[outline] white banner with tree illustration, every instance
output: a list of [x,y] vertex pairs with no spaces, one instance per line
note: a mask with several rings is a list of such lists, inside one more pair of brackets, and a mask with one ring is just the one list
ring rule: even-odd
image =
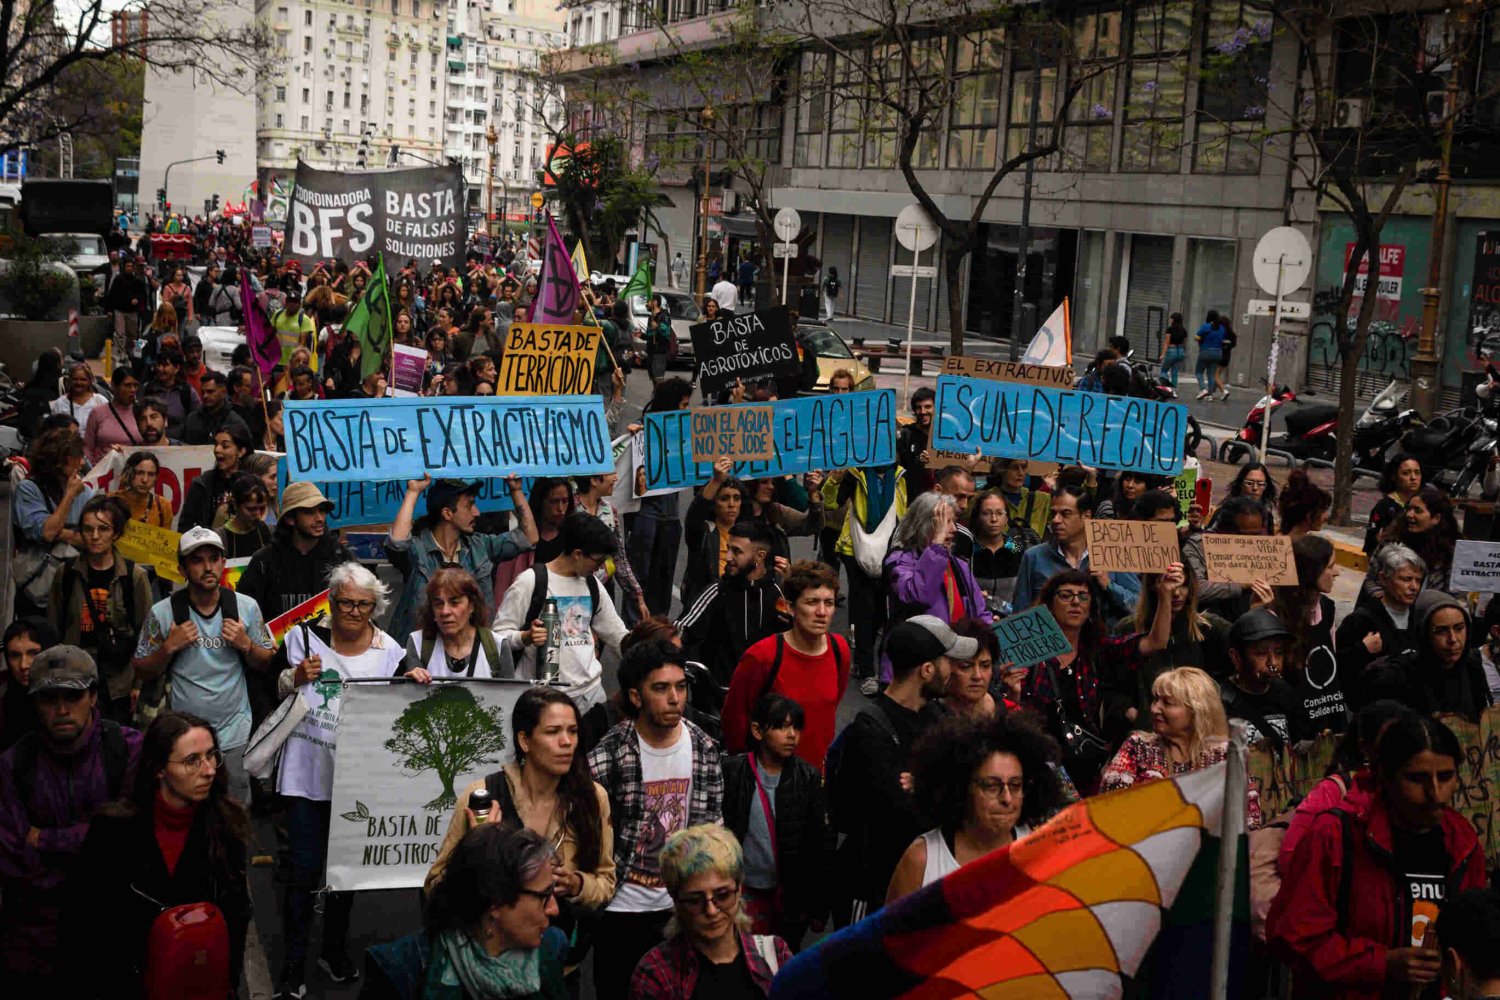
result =
[[329,885],[337,891],[420,887],[437,854],[458,795],[470,783],[512,759],[510,713],[528,683],[507,681],[345,684],[340,709],[327,866]]

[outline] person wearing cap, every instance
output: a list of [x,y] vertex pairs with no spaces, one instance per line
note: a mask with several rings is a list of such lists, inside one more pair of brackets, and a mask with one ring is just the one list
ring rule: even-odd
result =
[[959,636],[942,618],[920,614],[891,627],[886,643],[893,678],[885,690],[857,714],[842,734],[837,766],[827,775],[837,826],[847,835],[837,854],[838,881],[854,896],[850,922],[862,919],[882,905],[895,868],[904,851],[927,827],[903,781],[916,740],[948,714],[939,701],[951,675],[952,661],[973,659],[980,649],[977,640]]
[[1268,740],[1278,753],[1288,744],[1297,744],[1312,738],[1315,732],[1301,700],[1282,676],[1287,648],[1294,636],[1278,616],[1266,608],[1254,608],[1235,621],[1229,632],[1229,656],[1232,674],[1220,684],[1226,717],[1247,722],[1247,735],[1250,741]]
[[[474,527],[479,515],[476,500],[483,483],[433,479],[430,475],[408,481],[406,494],[385,540],[385,550],[392,565],[403,575],[404,583],[390,623],[390,632],[401,637],[409,634],[423,594],[434,572],[446,566],[455,566],[470,572],[479,583],[486,607],[494,607],[495,566],[533,548],[538,538],[536,524],[518,476],[507,477],[506,484],[519,525],[504,534],[475,533]],[[426,492],[426,518],[420,531],[413,537],[413,519],[417,500]]]
[[229,485],[240,470],[242,461],[254,451],[248,430],[236,421],[235,425],[226,425],[216,432],[213,439],[214,467],[201,473],[188,488],[179,513],[178,528],[183,531],[195,526],[212,527],[219,508],[229,500]]
[[1377,699],[1388,698],[1399,701],[1421,714],[1456,713],[1475,721],[1492,702],[1480,651],[1468,645],[1472,622],[1463,604],[1442,590],[1424,590],[1411,606],[1409,640],[1412,649],[1380,657],[1349,684],[1349,696],[1356,709]]
[[254,440],[250,427],[229,401],[228,382],[225,374],[212,370],[204,370],[200,375],[196,386],[201,400],[201,406],[189,413],[183,423],[182,438],[184,444],[195,445],[209,445],[214,443],[214,436],[220,429],[239,429],[246,440]]
[[236,588],[239,592],[255,599],[269,621],[325,591],[332,567],[354,560],[354,556],[328,527],[327,519],[334,506],[313,483],[293,482],[281,493],[278,519],[271,542],[252,557]]
[[224,757],[233,796],[241,802],[249,802],[249,780],[243,764],[244,751],[252,732],[248,672],[267,672],[277,648],[257,602],[247,594],[220,587],[224,576],[224,546],[216,531],[197,526],[181,534],[178,563],[187,586],[153,606],[141,632],[133,665],[142,682],[164,677],[171,708],[203,717],[214,727]]
[[29,695],[29,679],[32,665],[40,652],[58,643],[57,632],[44,617],[18,617],[7,627],[0,642],[4,655],[4,669],[0,673],[0,752],[6,750],[27,734],[36,730],[38,723],[37,715]]
[[61,971],[58,928],[64,884],[96,810],[129,789],[142,747],[142,734],[99,717],[97,702],[99,675],[92,656],[76,646],[60,645],[42,651],[31,664],[27,689],[40,726],[0,755],[0,979],[8,996],[42,996],[56,990],[55,976]]
[[[275,311],[269,319],[281,345],[281,365],[290,367],[292,351],[299,346],[307,347],[311,352],[314,329],[313,319],[301,311],[302,297],[299,289],[294,283],[285,294],[284,307]],[[315,355],[309,362],[309,367],[316,371]]]

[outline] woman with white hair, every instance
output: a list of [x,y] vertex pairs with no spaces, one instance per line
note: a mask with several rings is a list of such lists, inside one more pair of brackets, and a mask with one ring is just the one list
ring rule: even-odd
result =
[[[891,549],[884,560],[884,576],[890,609],[890,622],[899,622],[918,615],[933,615],[950,624],[970,616],[990,625],[993,617],[968,561],[953,555],[951,548],[957,533],[958,508],[952,496],[928,491],[912,499],[891,540]],[[890,664],[883,659],[880,673],[882,682],[890,682]]]
[[[283,688],[294,686],[309,711],[283,745],[276,786],[285,803],[291,862],[283,901],[286,945],[277,993],[288,996],[304,996],[306,959],[311,929],[314,891],[325,884],[322,876],[329,832],[336,746],[345,680],[394,677],[404,661],[404,646],[372,623],[388,607],[389,589],[368,569],[354,561],[335,566],[329,580],[330,618],[325,622],[297,624],[286,638],[287,661],[295,665],[280,676]],[[325,902],[320,966],[335,983],[356,979],[357,969],[347,954],[346,945],[353,893],[330,893]]]

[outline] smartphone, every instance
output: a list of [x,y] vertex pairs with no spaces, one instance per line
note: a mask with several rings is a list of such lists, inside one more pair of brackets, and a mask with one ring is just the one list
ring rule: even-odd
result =
[[1201,476],[1196,481],[1194,503],[1202,518],[1206,521],[1210,508],[1212,488],[1212,480]]

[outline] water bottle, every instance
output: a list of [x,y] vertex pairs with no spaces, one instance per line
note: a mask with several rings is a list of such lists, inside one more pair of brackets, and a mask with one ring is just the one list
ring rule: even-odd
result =
[[482,823],[488,821],[488,813],[493,799],[486,787],[480,787],[471,792],[468,801],[468,807],[475,815],[477,821]]
[[546,638],[542,652],[542,679],[550,681],[556,678],[560,672],[561,623],[556,600],[549,598],[544,603],[541,619],[546,632]]

